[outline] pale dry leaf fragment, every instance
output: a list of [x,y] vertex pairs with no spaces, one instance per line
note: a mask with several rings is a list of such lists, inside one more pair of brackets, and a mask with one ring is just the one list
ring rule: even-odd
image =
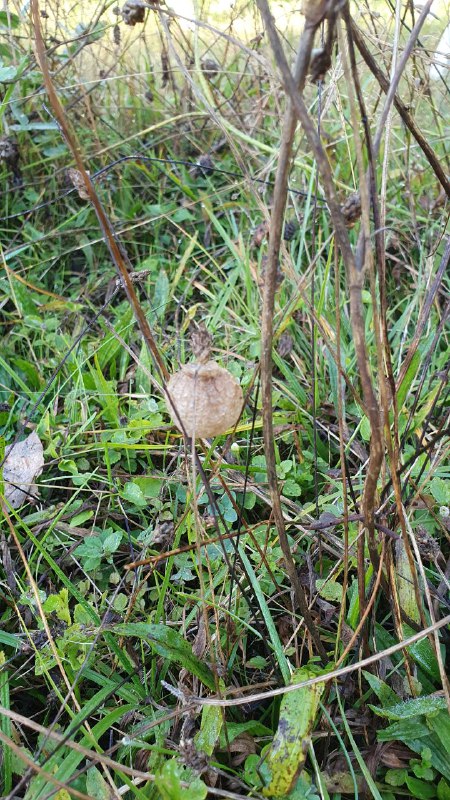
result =
[[[67,174],[72,184],[77,191],[80,198],[88,201],[89,197],[83,177],[80,171],[74,168],[67,168]],[[88,176],[90,171],[87,171]]]
[[33,431],[26,439],[20,442],[6,446],[5,451],[5,461],[3,467],[4,493],[5,498],[14,509],[18,508],[24,503],[38,496],[38,488],[34,483],[35,478],[41,474],[44,465],[43,446],[37,434]]

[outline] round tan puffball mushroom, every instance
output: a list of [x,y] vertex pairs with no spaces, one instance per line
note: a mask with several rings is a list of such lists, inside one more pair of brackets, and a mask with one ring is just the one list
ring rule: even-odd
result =
[[240,386],[232,374],[213,361],[202,362],[197,361],[185,365],[171,377],[167,385],[167,404],[174,424],[181,430],[180,419],[188,436],[196,438],[206,438],[221,435],[236,424],[243,406],[243,394]]

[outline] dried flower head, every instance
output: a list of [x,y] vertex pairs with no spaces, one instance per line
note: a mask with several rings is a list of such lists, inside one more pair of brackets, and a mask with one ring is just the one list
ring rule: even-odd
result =
[[210,175],[214,172],[214,163],[210,155],[206,153],[201,155],[195,165],[191,170],[192,176],[196,179]]
[[346,227],[351,228],[361,216],[361,200],[359,192],[355,192],[348,196],[341,208],[341,212],[343,215],[345,221]]
[[331,54],[328,48],[318,48],[320,49],[313,50],[309,70],[311,81],[314,83],[322,81],[332,64]]
[[211,352],[212,339],[205,327],[199,327],[191,336],[192,351],[197,360],[184,366],[171,377],[167,385],[166,399],[169,411],[174,423],[180,430],[184,430],[189,437],[205,438],[221,435],[234,426],[239,418],[243,404],[243,393],[238,382],[229,371],[220,366],[214,361],[208,360]]
[[215,60],[206,58],[201,61],[201,66],[202,70],[209,79],[216,77],[219,72],[220,67]]
[[143,23],[145,19],[145,14],[146,4],[140,0],[127,0],[127,1],[122,8],[121,13],[124,23],[131,26],[135,26],[138,23]]

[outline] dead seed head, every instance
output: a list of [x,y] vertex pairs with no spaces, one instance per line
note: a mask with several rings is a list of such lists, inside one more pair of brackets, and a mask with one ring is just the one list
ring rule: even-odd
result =
[[127,1],[122,8],[121,13],[124,23],[131,26],[135,26],[138,23],[143,23],[145,19],[146,4],[140,0],[127,0]]
[[167,404],[174,424],[182,431],[182,425],[189,437],[206,438],[223,434],[235,425],[240,415],[243,404],[243,396],[241,388],[236,379],[226,370],[213,361],[202,363],[195,362],[185,365],[170,378],[167,387]]
[[349,196],[341,207],[341,212],[344,218],[347,227],[351,228],[361,216],[361,201],[359,192],[355,192]]

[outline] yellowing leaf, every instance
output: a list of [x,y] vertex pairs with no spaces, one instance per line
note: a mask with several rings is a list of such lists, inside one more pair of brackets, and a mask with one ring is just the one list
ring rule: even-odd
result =
[[[321,696],[324,689],[324,683],[318,683],[311,686],[299,688],[286,694],[281,703],[278,727],[269,751],[265,765],[268,769],[271,777],[269,784],[261,791],[265,797],[282,797],[292,790],[300,773],[303,768],[310,741],[310,735],[313,728]],[[313,667],[303,667],[294,672],[291,679],[291,683],[297,683],[310,679],[318,675],[318,670]]]

